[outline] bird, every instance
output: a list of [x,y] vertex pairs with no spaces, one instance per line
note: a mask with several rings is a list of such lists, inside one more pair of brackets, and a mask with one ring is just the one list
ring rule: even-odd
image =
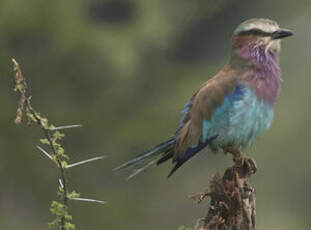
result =
[[168,176],[169,177],[187,161],[205,148],[209,148],[213,152],[220,150],[234,154],[240,154],[242,150],[251,145],[258,136],[265,130],[269,129],[274,116],[274,107],[280,91],[281,73],[279,62],[280,44],[281,39],[294,35],[291,30],[280,28],[277,22],[269,19],[259,18],[253,18],[243,22],[233,31],[231,54],[228,63],[214,76],[201,85],[184,107],[182,117],[175,133],[165,141],[140,154],[133,159],[116,168],[116,170],[127,168],[134,168],[133,173],[128,177],[130,178],[143,171],[153,163],[159,165],[171,159],[174,165]]

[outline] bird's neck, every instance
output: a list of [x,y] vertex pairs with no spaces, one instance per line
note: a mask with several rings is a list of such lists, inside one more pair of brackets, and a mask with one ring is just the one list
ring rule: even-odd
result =
[[278,59],[278,52],[270,49],[266,46],[256,43],[251,40],[247,41],[243,40],[235,40],[233,46],[233,50],[230,63],[231,67],[238,70],[242,70],[242,74],[241,79],[246,83],[256,92],[257,96],[273,106],[275,102],[279,93],[281,74]]
[[231,61],[231,65],[235,66],[239,68],[244,67],[250,67],[267,73],[268,75],[275,74],[279,71],[278,50],[272,49],[266,44],[255,37],[250,35],[251,36],[238,36],[233,39],[233,43]]

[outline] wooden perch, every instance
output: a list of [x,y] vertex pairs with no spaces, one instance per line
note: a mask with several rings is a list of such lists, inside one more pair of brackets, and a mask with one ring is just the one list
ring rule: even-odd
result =
[[256,172],[256,164],[252,159],[240,157],[237,161],[234,155],[235,165],[227,169],[222,177],[217,172],[212,179],[208,191],[197,194],[191,197],[200,202],[206,197],[210,197],[210,205],[206,216],[203,221],[203,225],[199,230],[255,230],[256,226],[255,221],[256,214],[255,197],[255,189],[249,184],[249,176]]

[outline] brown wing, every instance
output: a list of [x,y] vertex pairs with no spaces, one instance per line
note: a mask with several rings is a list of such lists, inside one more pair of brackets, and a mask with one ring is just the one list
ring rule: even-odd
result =
[[235,88],[236,84],[239,79],[239,75],[237,71],[231,69],[229,65],[228,65],[214,77],[209,80],[204,84],[201,87],[193,96],[191,100],[192,100],[193,104],[188,114],[183,127],[180,132],[180,133],[176,142],[174,154],[173,161],[175,161],[179,155],[184,153],[190,147],[197,146],[199,142],[202,132],[202,123],[204,119],[211,119],[211,118],[216,107],[221,105],[226,95],[230,94]]

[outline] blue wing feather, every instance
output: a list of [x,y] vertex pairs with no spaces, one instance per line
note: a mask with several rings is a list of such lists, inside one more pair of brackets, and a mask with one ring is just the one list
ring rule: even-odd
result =
[[182,114],[183,114],[178,127],[176,133],[175,131],[175,136],[178,136],[181,130],[189,118],[189,113],[191,108],[193,104],[193,102],[191,99],[184,107],[183,111],[182,109]]

